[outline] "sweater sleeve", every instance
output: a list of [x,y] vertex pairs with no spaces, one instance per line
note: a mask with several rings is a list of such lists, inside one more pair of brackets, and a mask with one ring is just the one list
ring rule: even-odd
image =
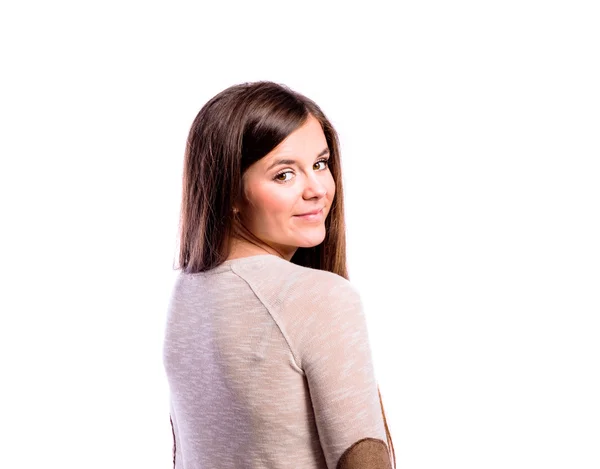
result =
[[300,350],[301,366],[307,379],[321,445],[327,462],[328,469],[387,469],[391,468],[382,413],[379,398],[366,321],[360,296],[352,284],[339,276],[333,283],[312,296],[310,311],[306,311],[304,332]]

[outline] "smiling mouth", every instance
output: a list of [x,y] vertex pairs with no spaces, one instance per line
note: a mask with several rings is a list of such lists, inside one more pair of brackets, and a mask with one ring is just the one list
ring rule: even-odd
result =
[[294,217],[302,220],[309,221],[320,221],[324,214],[324,208],[316,212],[313,212],[301,215],[295,215]]
[[307,216],[318,215],[322,213],[324,209],[324,208],[325,207],[321,208],[321,209],[303,214],[296,215],[294,216],[302,217]]

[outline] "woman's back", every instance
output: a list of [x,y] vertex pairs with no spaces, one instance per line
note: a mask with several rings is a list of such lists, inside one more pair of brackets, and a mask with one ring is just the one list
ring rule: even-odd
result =
[[386,438],[365,319],[359,295],[346,279],[330,272],[299,266],[277,256],[268,254],[229,260],[209,271],[195,274],[181,273],[175,285],[169,309],[164,347],[164,362],[171,392],[171,412],[176,449],[176,469],[221,468],[303,468],[390,468]]

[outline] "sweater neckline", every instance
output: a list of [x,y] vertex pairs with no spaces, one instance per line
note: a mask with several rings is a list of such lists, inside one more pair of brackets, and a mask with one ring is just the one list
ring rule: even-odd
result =
[[274,258],[286,261],[282,258],[273,254],[257,254],[259,255],[254,255],[242,257],[226,260],[219,265],[245,264],[270,258]]
[[[201,272],[199,274],[213,274],[220,273],[232,270],[232,266],[236,266],[236,267],[256,264],[260,264],[259,265],[265,261],[274,260],[280,260],[286,262],[290,262],[282,258],[273,254],[257,254],[259,255],[254,255],[231,259],[223,261],[222,263],[211,269],[207,271]],[[197,275],[196,273],[191,275]]]

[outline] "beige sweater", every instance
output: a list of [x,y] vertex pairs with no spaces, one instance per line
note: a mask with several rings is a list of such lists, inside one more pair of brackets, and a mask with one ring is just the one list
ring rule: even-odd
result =
[[195,274],[180,274],[175,284],[169,306],[164,346],[164,365],[170,389],[171,415],[174,437],[176,469],[337,469],[348,468],[377,469],[390,467],[383,419],[378,394],[366,322],[359,295],[353,285],[343,277],[330,272],[298,266],[274,255],[266,254],[230,260],[207,272]]

